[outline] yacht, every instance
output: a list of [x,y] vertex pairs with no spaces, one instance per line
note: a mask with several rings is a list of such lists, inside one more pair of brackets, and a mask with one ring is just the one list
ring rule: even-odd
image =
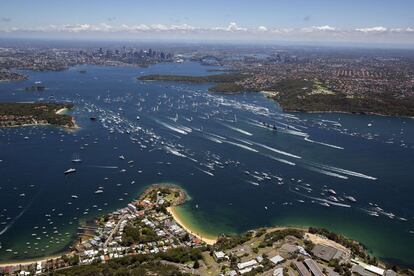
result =
[[76,169],[72,168],[69,169],[65,171],[64,172],[65,175],[70,174],[76,172]]
[[354,197],[350,196],[345,196],[346,199],[352,202],[356,202],[356,199]]
[[334,196],[329,196],[328,199],[334,202],[339,202],[339,200]]
[[333,195],[337,195],[336,194],[335,190],[331,189],[326,190]]

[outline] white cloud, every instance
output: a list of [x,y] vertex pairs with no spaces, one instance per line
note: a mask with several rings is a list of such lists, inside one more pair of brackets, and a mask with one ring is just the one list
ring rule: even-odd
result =
[[324,31],[334,31],[337,29],[334,27],[332,27],[328,25],[323,25],[325,26],[321,26],[313,27],[317,30]]
[[321,32],[326,31],[334,31],[338,30],[334,27],[332,27],[328,25],[325,25],[321,26],[317,26],[307,27],[300,29],[304,32],[308,32],[323,31]]
[[[142,34],[148,37],[167,37],[170,35],[177,37],[177,35],[201,38],[218,38],[231,39],[235,38],[252,39],[256,38],[273,40],[280,39],[327,41],[379,41],[379,37],[384,41],[389,41],[393,42],[400,39],[414,43],[414,28],[410,27],[398,28],[388,28],[380,26],[349,29],[338,28],[330,25],[313,26],[301,28],[291,28],[258,26],[254,27],[241,27],[235,21],[226,26],[208,27],[198,27],[187,24],[176,25],[164,24],[139,24],[133,25],[108,23],[87,24],[89,23],[77,24],[51,25],[22,28],[4,25],[0,28],[0,32],[14,33],[22,35],[26,33],[63,33],[73,33],[89,35],[105,35],[106,33],[121,36],[125,36],[137,34]],[[380,36],[375,34],[383,34]]]
[[399,33],[407,33],[414,32],[414,29],[409,27],[407,28],[393,28],[389,30],[390,32]]
[[380,26],[375,26],[377,27],[360,28],[357,28],[356,31],[357,31],[365,33],[376,33],[387,32],[388,29],[384,27]]

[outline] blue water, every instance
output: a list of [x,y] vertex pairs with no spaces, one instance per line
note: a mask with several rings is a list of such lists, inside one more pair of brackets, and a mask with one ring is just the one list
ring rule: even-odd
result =
[[[255,227],[277,225],[322,226],[344,234],[361,242],[376,256],[402,264],[414,265],[414,259],[411,250],[414,246],[414,202],[412,198],[414,190],[414,119],[340,114],[283,114],[277,104],[256,93],[226,96],[207,92],[209,85],[137,81],[136,77],[143,74],[180,74],[205,75],[211,68],[194,63],[154,65],[148,68],[79,66],[62,72],[28,72],[30,80],[0,84],[0,101],[47,101],[51,95],[59,102],[66,101],[73,102],[76,106],[72,113],[81,129],[73,132],[50,126],[0,129],[0,260],[26,259],[48,255],[64,250],[76,239],[79,223],[123,206],[133,199],[150,183],[173,182],[185,188],[193,199],[182,207],[199,230],[209,234],[238,233]],[[47,87],[46,92],[28,92],[23,88],[41,80]],[[277,132],[263,126],[263,122],[277,125]],[[69,168],[76,168],[76,173],[66,176],[62,173]],[[75,165],[70,161],[79,156],[84,162]],[[350,201],[346,196],[353,196],[357,202]],[[88,70],[85,75],[78,72],[82,69]],[[89,120],[91,116],[97,117],[96,121]],[[95,194],[98,189],[104,193]]]

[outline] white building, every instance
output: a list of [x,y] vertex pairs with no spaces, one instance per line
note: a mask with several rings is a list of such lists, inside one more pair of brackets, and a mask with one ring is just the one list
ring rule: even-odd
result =
[[238,269],[240,270],[244,270],[244,269],[249,267],[256,266],[258,264],[256,260],[252,259],[254,260],[252,260],[245,262],[237,264]]
[[271,262],[276,265],[284,261],[284,258],[279,255],[277,255],[273,257],[270,259]]
[[221,260],[225,258],[226,256],[224,252],[220,251],[214,251],[213,255],[216,260]]

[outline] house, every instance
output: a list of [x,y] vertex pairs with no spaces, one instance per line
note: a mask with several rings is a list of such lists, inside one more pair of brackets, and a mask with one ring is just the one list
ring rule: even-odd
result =
[[375,276],[377,275],[366,270],[365,269],[365,268],[359,265],[356,265],[356,264],[352,266],[351,270],[353,274],[353,275],[368,276]]
[[234,270],[232,270],[226,273],[228,274],[225,275],[230,276],[237,276],[237,272]]
[[263,261],[263,257],[259,255],[259,256],[256,257],[257,262],[260,263]]
[[136,205],[135,207],[134,205],[130,203],[130,204],[127,205],[129,210],[133,213],[136,213],[137,211]]
[[333,259],[341,259],[344,254],[344,252],[337,249],[333,247],[319,244],[316,244],[312,250],[313,255],[323,260],[328,262]]
[[243,275],[244,274],[249,272],[255,267],[247,267],[247,268],[240,270],[239,269],[239,273]]
[[304,261],[305,265],[307,266],[313,276],[324,276],[324,274],[318,265],[311,259],[307,259],[305,260]]
[[273,276],[282,276],[284,275],[283,270],[283,269],[281,266],[280,268],[276,268],[273,272]]
[[385,273],[384,275],[387,276],[397,276],[397,273],[394,271],[390,269],[388,269]]
[[237,266],[239,270],[243,270],[250,267],[256,266],[258,264],[256,260],[252,259],[252,260],[246,262],[240,263],[237,264]]
[[355,264],[352,268],[352,270],[353,272],[363,276],[368,275],[366,276],[377,275],[384,275],[385,271],[384,269],[371,265],[370,265],[354,259],[350,260]]
[[284,258],[279,255],[277,255],[271,258],[270,259],[271,262],[276,265],[284,261]]
[[299,273],[300,276],[312,276],[312,275],[307,268],[302,262],[294,262],[294,264],[296,268]]
[[216,261],[223,260],[226,256],[224,252],[220,251],[214,251],[213,254],[213,256]]

